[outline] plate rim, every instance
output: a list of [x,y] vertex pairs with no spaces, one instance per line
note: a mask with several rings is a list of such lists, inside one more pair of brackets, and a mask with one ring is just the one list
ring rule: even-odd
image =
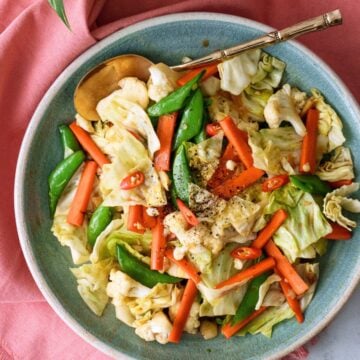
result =
[[[105,343],[89,332],[74,319],[70,315],[53,293],[43,277],[33,254],[29,237],[26,230],[25,212],[23,210],[24,198],[23,194],[25,166],[28,156],[28,151],[31,145],[33,135],[48,105],[49,101],[53,98],[64,83],[83,63],[119,38],[147,28],[171,22],[177,22],[193,20],[213,20],[228,23],[233,23],[248,26],[266,32],[274,31],[272,27],[244,17],[214,12],[182,12],[164,15],[141,21],[115,32],[96,43],[75,58],[58,76],[43,96],[29,122],[21,144],[16,167],[14,187],[14,205],[16,226],[20,244],[26,263],[37,286],[55,313],[80,337],[103,353],[114,358],[120,356],[131,359],[130,354],[118,350]],[[360,271],[357,271],[350,284],[333,309],[310,331],[287,348],[270,355],[267,360],[275,360],[288,354],[307,342],[327,326],[339,312],[354,291],[360,279]],[[337,74],[317,55],[305,46],[291,39],[291,44],[306,55],[320,64],[322,69],[335,81],[338,89],[345,95],[350,106],[350,111],[355,117],[360,119],[360,108],[354,96]]]

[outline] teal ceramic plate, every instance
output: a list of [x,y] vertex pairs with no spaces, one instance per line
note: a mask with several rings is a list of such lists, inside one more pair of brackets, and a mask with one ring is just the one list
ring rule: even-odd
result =
[[[69,250],[60,246],[50,232],[51,222],[48,209],[47,188],[47,176],[63,155],[56,126],[66,121],[70,122],[74,116],[72,98],[76,84],[89,69],[106,59],[120,54],[133,53],[141,54],[155,62],[161,61],[171,64],[178,64],[185,55],[195,58],[221,48],[225,48],[257,36],[272,29],[258,23],[237,17],[219,14],[201,13],[186,13],[161,17],[142,22],[118,32],[100,42],[76,59],[59,77],[44,96],[33,117],[24,138],[18,162],[15,189],[15,205],[17,225],[22,248],[28,265],[37,284],[47,300],[60,317],[75,331],[87,341],[105,353],[115,357],[125,354],[140,359],[183,359],[221,358],[242,360],[247,359],[274,359],[284,355],[308,340],[323,328],[340,309],[356,286],[360,275],[360,236],[357,228],[351,241],[334,243],[321,261],[321,275],[316,294],[306,313],[305,322],[299,326],[295,320],[286,321],[275,328],[271,340],[260,335],[226,340],[221,336],[206,342],[199,336],[185,335],[179,345],[169,344],[165,346],[153,342],[148,344],[135,335],[133,330],[116,319],[113,306],[109,305],[103,317],[99,318],[89,311],[77,292],[75,280],[68,269],[72,265]],[[294,42],[288,42],[267,50],[287,63],[286,77],[288,81],[306,91],[315,86],[323,93],[343,119],[347,141],[352,150],[356,168],[360,169],[359,139],[360,127],[359,123],[360,115],[358,106],[342,82],[318,57],[302,46]]]

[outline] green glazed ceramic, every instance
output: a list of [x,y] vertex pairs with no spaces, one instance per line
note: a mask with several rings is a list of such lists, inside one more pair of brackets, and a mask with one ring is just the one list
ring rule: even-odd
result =
[[[103,317],[99,318],[86,307],[76,289],[76,282],[69,269],[72,265],[69,249],[61,247],[50,231],[51,221],[48,208],[47,187],[48,174],[63,156],[57,126],[74,118],[74,110],[72,100],[75,86],[87,71],[104,60],[120,54],[133,53],[140,54],[156,62],[161,61],[170,64],[179,64],[183,56],[197,58],[217,49],[229,47],[272,30],[258,23],[237,17],[220,14],[200,13],[184,13],[161,17],[142,22],[115,33],[97,44],[79,57],[62,73],[45,95],[34,114],[23,141],[17,168],[15,190],[15,206],[18,231],[26,260],[36,282],[46,299],[57,313],[70,327],[91,344],[110,356],[117,357],[123,354],[140,359],[239,359],[277,359],[310,339],[330,321],[349,297],[360,277],[360,235],[357,228],[351,241],[331,243],[328,253],[322,258],[320,266],[320,279],[315,296],[305,315],[305,321],[301,326],[293,319],[283,322],[275,328],[271,339],[261,336],[234,337],[230,341],[221,336],[205,342],[200,336],[185,335],[179,345],[169,344],[165,346],[154,342],[148,343],[136,336],[133,330],[116,319],[113,305],[108,306]],[[315,86],[321,91],[343,119],[346,138],[353,155],[356,169],[360,169],[359,137],[360,131],[360,112],[355,100],[338,77],[317,56],[296,42],[288,42],[266,50],[287,62],[286,81],[306,91]]]

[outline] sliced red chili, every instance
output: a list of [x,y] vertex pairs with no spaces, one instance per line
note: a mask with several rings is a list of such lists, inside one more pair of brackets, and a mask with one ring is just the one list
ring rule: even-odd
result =
[[277,189],[285,185],[289,182],[289,176],[287,175],[277,175],[279,176],[275,176],[266,180],[262,183],[262,191],[265,192],[269,192]]
[[256,259],[261,256],[262,252],[261,249],[254,248],[252,247],[247,247],[244,246],[236,248],[231,252],[231,256],[236,259],[245,260],[252,259]]
[[140,170],[129,175],[122,180],[120,184],[120,188],[123,190],[129,190],[139,186],[144,183],[145,179],[145,177],[144,175]]
[[349,240],[352,236],[352,235],[351,231],[350,231],[336,223],[331,222],[330,224],[332,228],[332,232],[326,235],[325,238],[331,240]]
[[333,189],[335,189],[345,185],[349,185],[352,184],[353,180],[338,180],[340,181],[333,182],[329,182],[330,187]]
[[179,199],[176,200],[179,209],[185,219],[190,225],[195,226],[199,224],[199,221],[196,216],[184,203],[184,202]]
[[221,129],[221,127],[219,123],[211,123],[206,125],[206,131],[207,135],[211,137],[217,135]]

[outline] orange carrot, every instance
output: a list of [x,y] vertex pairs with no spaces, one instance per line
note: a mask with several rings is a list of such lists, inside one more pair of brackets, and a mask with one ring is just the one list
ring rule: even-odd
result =
[[180,341],[184,327],[185,327],[192,305],[197,295],[197,288],[195,283],[193,280],[189,279],[187,282],[180,304],[179,308],[176,315],[173,323],[173,327],[170,333],[168,338],[169,342],[176,343]]
[[173,113],[160,116],[157,127],[157,135],[159,139],[160,143],[160,148],[155,154],[154,163],[156,171],[170,171],[170,165],[173,135],[175,130],[178,113],[173,111]]
[[177,85],[182,86],[192,79],[202,71],[205,70],[205,72],[201,79],[201,81],[202,81],[217,73],[218,72],[217,63],[197,68],[190,71],[177,80]]
[[298,322],[301,323],[304,321],[304,317],[301,308],[299,301],[296,299],[296,295],[288,283],[282,278],[280,282],[280,284],[281,288],[290,307],[293,311]]
[[80,127],[74,122],[69,126],[72,131],[79,142],[86,151],[90,154],[94,161],[96,161],[99,166],[101,167],[105,164],[111,163],[110,162],[110,161],[106,156],[99,148],[87,132]]
[[351,231],[350,231],[345,228],[341,226],[336,223],[330,223],[330,224],[332,228],[332,232],[326,235],[325,237],[326,239],[335,240],[347,240],[351,238],[353,236],[352,235]]
[[228,339],[230,338],[254,319],[266,310],[267,308],[263,306],[259,309],[255,311],[246,318],[238,323],[232,326],[230,322],[224,325],[221,330],[222,334]]
[[200,278],[199,272],[193,264],[185,258],[184,258],[180,260],[175,259],[173,253],[173,249],[169,248],[165,250],[165,256],[174,263],[178,266],[193,280],[195,284],[198,284],[201,280],[201,276]]
[[244,132],[239,129],[238,128],[230,116],[226,116],[223,120],[220,121],[220,125],[229,141],[234,147],[240,159],[244,164],[247,168],[251,168],[253,165],[253,161],[251,149],[246,140],[245,141],[245,136]]
[[150,266],[152,270],[156,270],[161,271],[163,270],[165,251],[166,245],[166,239],[164,233],[164,227],[163,222],[161,217],[158,217],[156,226],[152,230],[152,234],[151,257],[151,262]]
[[85,213],[89,202],[93,187],[95,179],[98,166],[94,161],[88,161],[85,165],[84,169],[79,182],[77,190],[73,199],[71,205],[67,218],[67,222],[75,226],[81,226],[83,222]]
[[297,295],[302,295],[306,291],[307,291],[309,287],[296,271],[287,259],[281,252],[280,250],[275,244],[272,240],[269,240],[265,246],[265,250],[269,256],[273,257],[276,261],[276,267],[280,274],[287,280],[291,287]]
[[157,222],[157,217],[148,215],[147,210],[147,209],[144,205],[142,208],[142,222],[143,226],[147,229],[152,229],[156,226]]
[[267,271],[275,267],[275,263],[274,258],[270,257],[263,260],[256,264],[249,267],[233,276],[226,280],[221,282],[214,287],[218,289],[222,288],[226,286],[233,285],[241,282],[246,281],[258,276]]
[[146,231],[145,230],[143,223],[143,214],[142,205],[133,205],[129,206],[127,225],[127,229],[134,232],[142,234]]
[[228,179],[212,190],[217,195],[226,199],[228,199],[235,195],[240,191],[246,188],[254,183],[264,175],[264,171],[254,167],[250,167],[239,174],[232,177],[232,178]]
[[316,149],[318,130],[319,114],[318,110],[314,109],[310,109],[307,113],[306,127],[307,131],[306,135],[304,136],[301,151],[300,163],[299,167],[301,172],[307,173],[314,174],[316,170]]
[[332,189],[335,189],[345,185],[349,185],[352,184],[353,180],[349,180],[351,179],[347,180],[341,180],[334,182],[328,182],[328,183]]
[[275,212],[270,221],[266,225],[260,232],[257,237],[252,244],[253,245],[251,246],[256,248],[261,249],[274,234],[284,222],[286,219],[288,215],[287,214],[283,209],[280,209]]

